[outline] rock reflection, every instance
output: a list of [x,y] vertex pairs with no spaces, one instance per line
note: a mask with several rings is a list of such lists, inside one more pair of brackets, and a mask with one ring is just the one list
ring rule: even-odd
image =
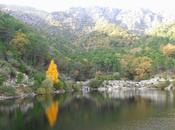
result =
[[1,101],[0,106],[0,112],[5,113],[7,114],[12,112],[17,109],[19,109],[22,113],[26,113],[31,109],[33,109],[34,105],[32,101],[33,100],[29,100],[25,99],[27,100],[23,99],[18,99],[16,100],[12,101],[14,100]]
[[[174,96],[173,92],[160,91],[156,90],[124,90],[126,91],[120,90],[114,90],[116,91],[112,91],[103,93],[103,94],[105,98],[118,99],[127,99],[132,98],[138,96],[136,97],[141,97],[145,99],[147,99],[159,104],[161,103],[165,103],[168,99],[169,102],[173,102],[174,98]],[[170,96],[167,96],[168,95]]]

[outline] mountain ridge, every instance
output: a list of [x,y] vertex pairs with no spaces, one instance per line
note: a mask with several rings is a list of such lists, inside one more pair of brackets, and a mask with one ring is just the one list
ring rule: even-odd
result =
[[175,15],[167,15],[155,12],[148,9],[123,9],[117,8],[97,7],[89,8],[75,7],[65,11],[59,11],[51,12],[51,13],[33,8],[30,7],[26,8],[18,6],[14,6],[0,5],[0,10],[10,14],[11,15],[25,22],[38,28],[39,30],[44,31],[52,35],[58,34],[63,35],[68,32],[73,34],[92,31],[96,23],[100,20],[106,21],[110,23],[115,24],[134,33],[139,35],[143,34],[149,30],[160,26],[160,25],[175,21]]

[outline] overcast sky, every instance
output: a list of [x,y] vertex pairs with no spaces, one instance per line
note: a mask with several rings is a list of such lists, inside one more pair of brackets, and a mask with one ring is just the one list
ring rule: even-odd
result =
[[75,7],[79,6],[84,7],[101,6],[105,6],[121,8],[146,8],[156,10],[162,10],[168,12],[175,12],[175,0],[0,0],[0,4],[21,5],[19,6],[30,6],[34,7],[38,9],[49,11],[55,11],[68,9],[70,7]]

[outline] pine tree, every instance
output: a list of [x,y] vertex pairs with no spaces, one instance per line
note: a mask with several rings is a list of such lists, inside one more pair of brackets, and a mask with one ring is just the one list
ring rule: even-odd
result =
[[51,80],[54,84],[59,82],[58,75],[59,77],[58,69],[57,71],[57,66],[54,61],[55,60],[51,60],[50,64],[49,65],[48,69],[46,73],[46,77]]

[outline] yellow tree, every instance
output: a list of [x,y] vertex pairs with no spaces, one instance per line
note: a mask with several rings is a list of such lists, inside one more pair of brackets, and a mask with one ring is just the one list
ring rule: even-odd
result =
[[54,61],[55,60],[51,60],[50,64],[49,65],[48,69],[46,73],[46,77],[51,80],[54,84],[59,82],[58,75],[59,77],[58,69],[57,71],[57,66]]

